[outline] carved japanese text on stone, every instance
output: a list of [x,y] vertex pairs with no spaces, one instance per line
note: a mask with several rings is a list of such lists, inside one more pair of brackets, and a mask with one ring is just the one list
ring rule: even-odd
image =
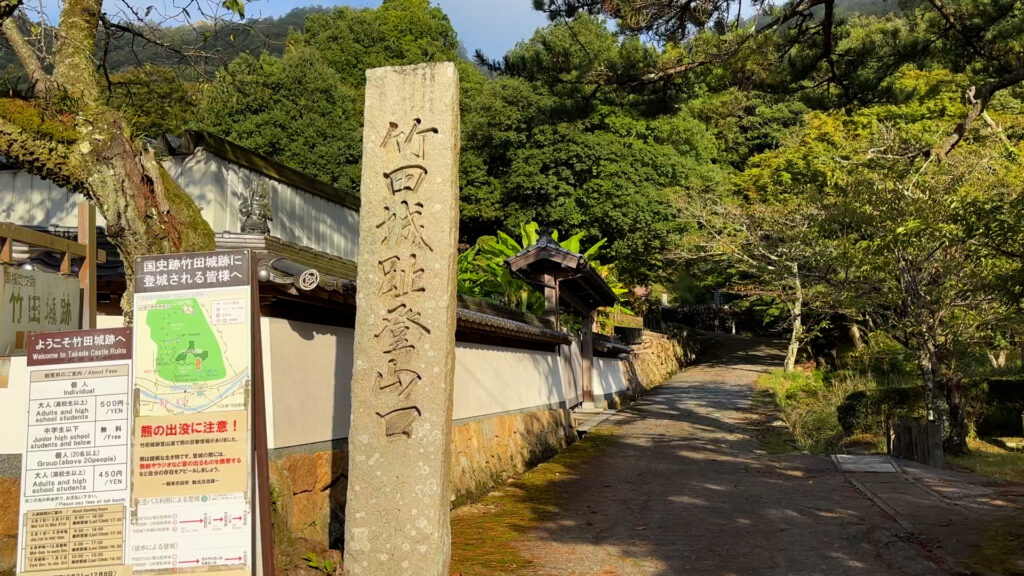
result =
[[448,523],[452,393],[454,367],[455,295],[458,222],[458,153],[459,137],[457,72],[451,63],[370,70],[367,75],[361,198],[360,243],[350,437],[351,452],[346,517],[345,569],[354,576],[417,575],[446,576],[451,537]]

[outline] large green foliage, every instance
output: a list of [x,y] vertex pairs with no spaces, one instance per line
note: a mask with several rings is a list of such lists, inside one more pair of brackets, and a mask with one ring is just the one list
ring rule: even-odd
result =
[[430,5],[429,0],[386,0],[376,9],[361,9],[341,7],[325,13],[313,14],[307,18],[303,28],[302,41],[318,51],[328,65],[337,72],[348,86],[361,86],[365,79],[365,70],[376,67],[413,64],[425,62],[452,61],[458,59],[458,43],[456,35],[447,17],[440,8]]
[[[460,293],[493,301],[520,311],[538,316],[543,313],[545,305],[543,293],[535,287],[512,274],[505,261],[540,240],[540,227],[535,221],[520,225],[518,240],[499,230],[495,236],[482,236],[467,250],[460,254],[458,264],[458,289]],[[581,254],[588,262],[606,281],[617,296],[622,296],[628,291],[619,280],[613,265],[601,263],[598,259],[599,251],[606,242],[603,238],[584,250],[582,246],[583,233],[578,233],[561,241],[556,230],[550,234],[563,248]],[[626,309],[617,304],[614,309],[629,313]]]
[[244,55],[233,61],[205,91],[198,113],[198,124],[231,140],[274,158],[346,190],[357,190],[359,181],[359,160],[361,153],[361,108],[358,104],[358,90],[343,83],[341,78],[316,50],[298,43],[289,48],[282,57]]
[[647,283],[666,276],[666,255],[673,252],[685,228],[676,206],[685,194],[714,193],[724,184],[722,170],[715,162],[721,146],[705,124],[686,111],[672,108],[664,98],[654,100],[648,90],[618,90],[607,84],[627,80],[657,60],[657,51],[632,39],[619,39],[596,18],[583,16],[571,22],[554,24],[539,31],[505,55],[502,76],[477,88],[466,102],[463,177],[464,237],[473,238],[495,228],[514,228],[534,220],[553,227],[580,231],[588,242],[609,238],[606,254],[626,282]]

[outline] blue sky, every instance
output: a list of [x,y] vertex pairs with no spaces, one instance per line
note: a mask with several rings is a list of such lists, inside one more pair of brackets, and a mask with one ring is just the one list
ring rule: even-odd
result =
[[[460,39],[470,55],[479,47],[492,59],[499,58],[518,41],[530,37],[537,28],[547,24],[547,16],[533,10],[531,0],[433,0],[434,4],[440,6],[449,17]],[[279,16],[296,7],[315,5],[333,6],[342,5],[361,7],[377,7],[381,0],[254,0],[247,3],[247,16]]]

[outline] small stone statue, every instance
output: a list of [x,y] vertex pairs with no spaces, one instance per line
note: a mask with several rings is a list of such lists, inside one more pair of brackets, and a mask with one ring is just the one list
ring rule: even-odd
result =
[[270,233],[269,221],[272,221],[272,217],[270,201],[270,187],[266,182],[260,181],[248,190],[247,196],[242,199],[239,205],[239,212],[242,219],[241,234],[258,234],[265,235]]

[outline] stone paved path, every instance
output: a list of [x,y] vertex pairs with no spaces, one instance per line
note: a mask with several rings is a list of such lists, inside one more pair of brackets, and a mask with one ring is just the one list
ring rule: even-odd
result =
[[903,530],[842,477],[827,457],[801,455],[770,456],[758,451],[749,410],[753,383],[760,374],[781,364],[781,349],[772,342],[735,338],[714,346],[720,352],[716,361],[687,369],[608,423],[616,429],[610,446],[583,467],[579,479],[563,485],[562,506],[556,518],[540,527],[520,544],[521,551],[536,562],[536,574],[556,575],[645,576],[883,576],[901,574],[945,574],[897,536]]

